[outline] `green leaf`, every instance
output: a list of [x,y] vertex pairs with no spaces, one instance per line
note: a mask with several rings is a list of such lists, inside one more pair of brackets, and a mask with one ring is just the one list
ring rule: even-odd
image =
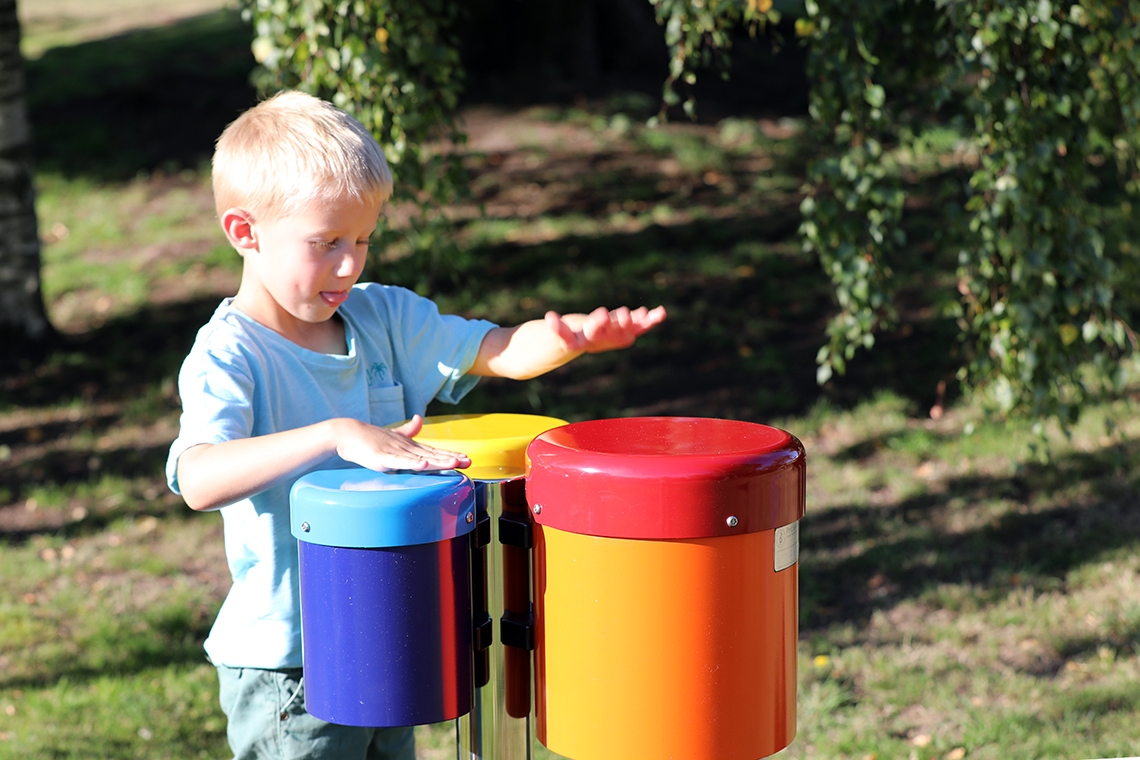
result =
[[877,108],[882,107],[885,102],[885,89],[880,85],[871,85],[864,89],[864,98],[867,103]]

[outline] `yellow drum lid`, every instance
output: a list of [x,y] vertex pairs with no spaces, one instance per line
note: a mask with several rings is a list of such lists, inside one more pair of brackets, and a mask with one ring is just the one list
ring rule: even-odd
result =
[[564,420],[545,416],[501,413],[433,416],[425,418],[423,429],[414,440],[436,447],[463,453],[471,457],[472,465],[464,471],[472,480],[495,480],[519,477],[525,474],[527,445],[539,434],[567,424]]

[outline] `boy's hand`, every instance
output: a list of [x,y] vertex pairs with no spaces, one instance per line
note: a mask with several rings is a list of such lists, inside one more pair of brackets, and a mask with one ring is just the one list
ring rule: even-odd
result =
[[464,454],[431,447],[412,440],[412,436],[418,434],[424,424],[422,418],[418,415],[397,428],[383,428],[352,420],[344,420],[344,429],[338,437],[337,452],[341,458],[372,470],[414,470],[418,471],[460,469],[470,467],[471,459]]
[[386,429],[349,418],[335,418],[304,427],[261,436],[235,439],[216,444],[201,444],[188,448],[178,459],[178,479],[186,503],[194,510],[213,510],[259,493],[285,478],[294,477],[326,460],[334,452],[347,461],[378,471],[400,469],[417,471],[459,469],[471,466],[470,458],[463,454],[426,446],[411,439],[422,427],[422,418],[417,417],[393,429]]
[[551,311],[541,320],[531,320],[515,327],[499,327],[491,329],[485,336],[473,365],[468,371],[471,375],[527,379],[535,377],[565,364],[583,353],[596,353],[630,347],[640,336],[664,320],[667,315],[663,306],[650,310],[642,307],[632,311],[625,306],[611,311],[601,307],[588,314],[561,314]]
[[547,312],[545,319],[547,326],[559,337],[567,351],[574,352],[597,353],[626,348],[632,345],[638,337],[662,322],[667,317],[663,305],[651,310],[641,307],[632,311],[626,307],[610,310],[600,307],[587,315],[570,315],[562,316],[553,311]]

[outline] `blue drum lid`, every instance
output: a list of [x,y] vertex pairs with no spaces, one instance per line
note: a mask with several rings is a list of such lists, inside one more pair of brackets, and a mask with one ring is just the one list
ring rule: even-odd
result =
[[466,534],[474,528],[475,489],[468,477],[453,470],[440,472],[378,472],[362,468],[312,471],[298,479],[291,488],[290,497],[292,535],[302,541],[328,546],[358,548],[375,548],[434,543]]

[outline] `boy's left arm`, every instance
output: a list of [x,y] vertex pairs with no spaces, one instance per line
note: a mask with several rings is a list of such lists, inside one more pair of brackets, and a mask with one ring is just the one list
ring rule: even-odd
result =
[[474,365],[468,372],[473,375],[526,379],[535,377],[564,364],[584,353],[597,353],[629,347],[640,336],[664,320],[667,315],[663,306],[650,310],[643,307],[633,310],[623,307],[611,310],[601,307],[588,314],[560,314],[551,311],[541,320],[533,320],[511,328],[493,328],[484,338]]

